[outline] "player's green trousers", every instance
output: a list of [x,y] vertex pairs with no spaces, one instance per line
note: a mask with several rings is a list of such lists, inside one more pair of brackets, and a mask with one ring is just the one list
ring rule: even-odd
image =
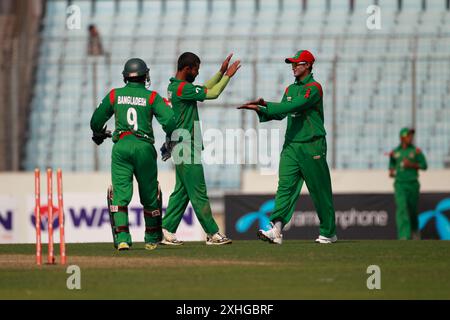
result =
[[291,219],[304,181],[305,182],[316,209],[320,222],[320,235],[327,237],[332,237],[336,233],[334,204],[333,206],[331,181],[329,169],[326,160],[327,147],[325,137],[319,137],[312,141],[308,142],[285,142],[281,155],[279,167],[279,180],[275,203],[275,208],[270,217],[271,222],[281,221],[285,226]]
[[395,191],[396,213],[397,234],[399,239],[411,239],[412,232],[418,232],[418,202],[420,190],[420,185],[418,181],[412,181],[404,182],[396,181],[394,184]]
[[117,242],[127,242],[130,246],[132,243],[131,236],[128,229],[129,225],[128,216],[126,209],[132,198],[133,192],[133,174],[138,182],[140,201],[144,208],[144,217],[146,230],[144,239],[146,243],[156,243],[160,241],[162,237],[161,224],[161,214],[158,202],[157,166],[156,159],[157,155],[153,144],[138,138],[132,135],[129,135],[116,142],[112,150],[112,163],[111,167],[113,190],[113,205],[119,207],[118,212],[113,213],[115,226],[118,232],[117,237]]
[[176,183],[174,191],[170,196],[168,206],[161,225],[170,232],[175,233],[181,220],[189,201],[191,201],[194,211],[202,227],[207,234],[213,234],[217,232],[219,228],[213,218],[206,187],[203,168],[202,164],[190,164],[182,163],[176,165]]

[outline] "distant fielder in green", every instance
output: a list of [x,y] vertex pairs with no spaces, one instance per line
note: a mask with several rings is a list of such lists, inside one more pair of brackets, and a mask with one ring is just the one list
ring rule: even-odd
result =
[[403,240],[416,239],[420,239],[419,225],[418,220],[418,204],[420,189],[420,184],[418,180],[418,169],[427,170],[427,165],[426,158],[421,150],[413,145],[414,129],[406,128],[402,128],[400,132],[400,145],[390,152],[389,171],[390,177],[395,178],[394,187],[395,191],[396,213],[396,220],[398,239]]
[[132,244],[128,219],[128,206],[133,196],[133,175],[138,182],[140,199],[144,209],[145,231],[145,248],[149,250],[156,248],[158,242],[162,239],[161,220],[161,196],[158,191],[156,153],[154,146],[154,139],[152,125],[153,116],[155,116],[167,134],[171,134],[176,125],[173,112],[169,101],[162,98],[157,92],[148,90],[145,85],[150,82],[149,69],[143,60],[135,58],[127,61],[124,67],[123,74],[125,87],[112,89],[105,97],[92,116],[90,125],[94,135],[92,139],[98,145],[102,143],[107,136],[105,124],[111,116],[115,115],[115,130],[112,136],[113,143],[111,167],[113,194],[109,208],[114,237],[114,245],[120,250],[128,250]]
[[337,241],[333,200],[330,174],[326,159],[327,149],[324,124],[323,93],[321,85],[315,81],[311,72],[315,58],[308,50],[299,50],[294,57],[285,59],[286,63],[291,64],[295,79],[294,83],[287,87],[280,103],[268,102],[261,98],[243,105],[238,109],[249,109],[257,112],[260,122],[288,118],[287,129],[279,166],[279,180],[275,203],[275,208],[270,217],[271,229],[267,230],[259,230],[258,237],[262,240],[277,244],[282,244],[282,228],[291,220],[300,191],[305,181],[317,212],[320,222],[320,233],[315,242],[320,243],[332,243]]
[[203,101],[217,98],[240,67],[239,59],[229,66],[231,54],[223,62],[219,72],[203,85],[193,85],[195,79],[199,73],[200,61],[198,56],[190,52],[185,52],[179,57],[176,76],[170,79],[170,83],[168,87],[168,96],[171,102],[177,123],[177,129],[172,136],[172,141],[178,143],[172,148],[172,144],[165,143],[161,149],[163,160],[167,159],[172,153],[176,171],[176,183],[175,188],[169,199],[168,206],[163,221],[163,239],[162,244],[173,245],[183,245],[182,241],[178,240],[175,233],[190,200],[196,215],[207,236],[206,245],[219,245],[231,243],[231,239],[221,234],[212,214],[205,182],[203,166],[201,162],[201,152],[203,148],[202,137],[197,106],[197,101]]

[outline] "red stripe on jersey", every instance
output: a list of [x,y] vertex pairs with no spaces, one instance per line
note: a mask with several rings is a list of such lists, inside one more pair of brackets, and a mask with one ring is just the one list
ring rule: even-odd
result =
[[177,96],[181,96],[182,94],[183,87],[186,85],[186,82],[181,82],[179,85],[178,89],[177,90]]
[[290,86],[286,87],[285,92],[286,96],[288,93],[289,87]]
[[111,106],[115,105],[114,104],[115,98],[115,89],[112,89],[109,94],[109,98]]
[[311,90],[312,89],[308,88],[304,96],[304,98],[309,98]]
[[416,153],[419,154],[421,153],[421,149],[417,147],[416,148]]
[[208,90],[205,86],[204,88],[205,89],[205,93],[206,95]]
[[149,105],[152,105],[153,104],[157,94],[155,91],[153,91],[150,96],[149,99]]
[[119,139],[121,139],[126,136],[130,135],[133,133],[130,131],[125,131],[127,132],[122,132],[119,137]]
[[321,85],[317,82],[311,82],[313,83],[309,83],[305,85],[306,87],[311,86],[315,86],[319,91],[321,97],[323,97],[323,93]]

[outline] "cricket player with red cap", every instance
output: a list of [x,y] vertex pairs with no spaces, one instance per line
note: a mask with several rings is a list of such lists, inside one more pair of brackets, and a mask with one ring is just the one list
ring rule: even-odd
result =
[[325,136],[323,104],[323,93],[321,85],[313,79],[312,69],[315,59],[313,55],[308,50],[300,50],[293,57],[284,59],[286,63],[292,65],[295,82],[287,87],[280,103],[267,102],[262,98],[246,103],[238,108],[256,111],[260,122],[289,118],[279,165],[279,180],[275,203],[275,208],[270,217],[271,225],[270,230],[259,230],[258,237],[262,240],[277,244],[282,244],[282,228],[291,220],[295,206],[304,181],[305,182],[315,206],[320,222],[320,233],[315,242],[326,244],[336,242],[335,212],[333,203],[330,173],[326,160],[327,147]]

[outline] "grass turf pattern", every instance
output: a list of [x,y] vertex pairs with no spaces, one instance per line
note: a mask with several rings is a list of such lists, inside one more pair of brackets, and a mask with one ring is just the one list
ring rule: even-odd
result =
[[[35,244],[10,244],[0,245],[0,299],[205,299],[450,299],[450,241],[372,241],[344,240],[332,245],[321,245],[308,241],[287,240],[280,246],[256,241],[234,241],[233,245],[217,246],[206,246],[204,242],[188,242],[178,247],[160,246],[154,251],[145,251],[143,243],[135,243],[130,251],[116,252],[110,243],[67,244],[68,262],[67,266],[55,265],[35,266]],[[66,286],[67,277],[66,267],[75,264],[81,268],[81,290],[69,290]],[[366,285],[369,276],[366,272],[368,265],[378,265],[381,270],[381,290],[369,290]],[[46,246],[43,246],[43,261],[46,262]],[[55,253],[59,252],[59,246],[55,244]]]

